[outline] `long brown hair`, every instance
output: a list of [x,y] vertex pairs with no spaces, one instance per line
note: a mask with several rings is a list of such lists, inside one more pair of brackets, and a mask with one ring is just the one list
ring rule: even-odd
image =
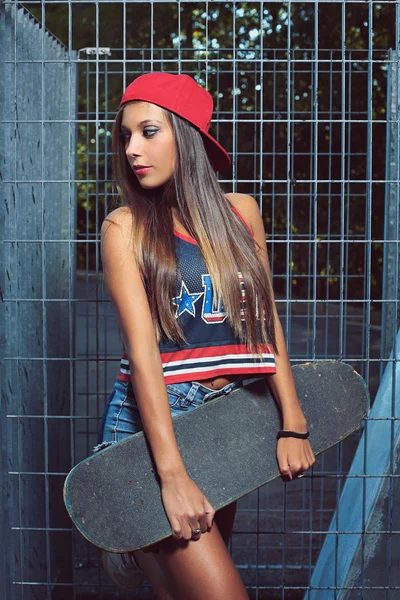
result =
[[[277,353],[273,309],[273,296],[272,287],[264,267],[255,250],[255,242],[235,215],[210,163],[199,131],[188,122],[175,114],[163,109],[175,135],[176,158],[173,176],[162,190],[147,190],[141,187],[129,164],[125,152],[125,143],[120,131],[123,112],[122,108],[116,116],[112,137],[113,163],[113,176],[122,205],[131,207],[132,217],[132,231],[135,255],[146,291],[158,341],[166,338],[182,344],[186,341],[182,330],[175,316],[175,307],[172,300],[176,295],[176,259],[173,214],[173,205],[177,208],[183,224],[198,245],[210,274],[217,305],[222,301],[229,321],[239,342],[246,344],[251,352],[261,353],[260,343],[271,343]],[[238,271],[242,273],[245,291],[244,304]]]

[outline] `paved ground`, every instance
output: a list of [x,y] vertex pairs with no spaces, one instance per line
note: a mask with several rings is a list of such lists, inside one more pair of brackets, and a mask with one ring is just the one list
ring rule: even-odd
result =
[[[302,599],[321,545],[343,482],[333,476],[337,473],[346,473],[357,445],[358,434],[353,434],[339,446],[327,452],[317,460],[313,479],[305,478],[287,485],[277,480],[240,500],[232,541],[232,554],[252,598],[282,599],[282,584],[286,585],[284,597],[291,600]],[[103,297],[102,286],[97,286],[94,280],[89,284],[84,279],[77,279],[76,296],[84,301],[77,304],[76,327],[76,355],[80,360],[76,364],[76,415],[83,418],[76,419],[75,436],[75,463],[88,455],[95,444],[100,416],[118,370],[122,346],[112,305],[108,302],[98,302]],[[293,306],[288,349],[293,360],[317,357],[344,358],[369,379],[371,393],[375,394],[378,384],[378,363],[371,362],[368,374],[363,370],[365,366],[360,359],[365,356],[363,336],[365,332],[361,314],[355,310],[341,321],[338,307],[329,305],[330,315],[320,314],[315,317],[303,313],[308,308],[306,303]],[[77,598],[133,598],[120,593],[111,585],[99,566],[99,552],[76,533],[74,553],[75,568],[73,573]],[[370,357],[379,359],[379,322],[370,327]],[[135,593],[136,598],[152,598],[151,592],[145,587]],[[278,303],[285,329],[285,304]],[[343,354],[340,353],[339,339],[344,339]],[[327,305],[321,305],[319,312],[327,310]]]

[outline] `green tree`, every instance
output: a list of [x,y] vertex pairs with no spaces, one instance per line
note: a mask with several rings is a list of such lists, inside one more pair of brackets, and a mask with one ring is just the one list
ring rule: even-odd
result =
[[[285,274],[288,265],[291,276],[291,294],[306,298],[317,274],[317,298],[339,297],[341,266],[338,241],[360,240],[344,246],[343,257],[349,278],[348,296],[362,299],[367,292],[359,282],[367,268],[364,239],[368,222],[366,200],[370,192],[365,180],[372,178],[372,239],[383,239],[384,188],[373,184],[374,179],[384,179],[385,167],[386,69],[387,50],[395,45],[395,6],[391,4],[311,3],[292,3],[289,15],[287,3],[262,5],[256,2],[213,2],[206,13],[205,3],[134,3],[129,4],[111,3],[62,5],[50,4],[44,6],[45,26],[68,47],[68,10],[72,10],[72,49],[77,50],[98,45],[111,48],[110,62],[99,60],[96,73],[96,62],[81,51],[82,62],[79,66],[79,96],[78,179],[78,232],[96,236],[94,213],[98,209],[100,223],[111,193],[110,150],[110,123],[118,106],[123,84],[122,71],[124,57],[128,81],[141,72],[156,68],[173,71],[179,68],[192,73],[201,85],[207,85],[214,98],[219,123],[212,126],[212,131],[227,148],[232,150],[234,128],[239,153],[236,164],[237,189],[263,199],[263,215],[274,258],[274,272]],[[375,242],[372,246],[372,297],[381,297],[382,244]],[[373,169],[368,171],[367,149],[367,123],[350,123],[350,121],[381,120],[373,130]],[[80,251],[79,264],[94,266],[94,255],[91,244],[89,255]],[[286,294],[286,279],[276,277],[277,294]],[[42,6],[28,6],[38,20],[42,20]],[[279,243],[289,236],[292,242],[290,255],[286,256],[286,245]],[[233,129],[222,122],[232,118],[232,108],[236,118]],[[85,120],[98,118],[98,126]],[[368,91],[373,103],[368,111]],[[96,82],[99,101],[96,107]],[[344,186],[334,181],[347,180]]]

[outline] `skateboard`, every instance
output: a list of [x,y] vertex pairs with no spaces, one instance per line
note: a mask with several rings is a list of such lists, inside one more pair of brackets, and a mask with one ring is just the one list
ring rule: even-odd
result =
[[[173,425],[177,441],[187,472],[203,492],[216,511],[279,476],[276,455],[277,433],[281,428],[280,412],[263,378],[262,378],[174,418]],[[72,521],[87,540],[106,551],[121,553],[143,548],[171,535],[171,528],[163,507],[157,475],[150,448],[142,431],[100,451],[76,465],[67,476],[64,485],[64,502]],[[292,369],[300,402],[307,421],[311,446],[315,456],[340,442],[359,427],[369,408],[369,394],[364,380],[350,365],[336,361],[297,364]]]

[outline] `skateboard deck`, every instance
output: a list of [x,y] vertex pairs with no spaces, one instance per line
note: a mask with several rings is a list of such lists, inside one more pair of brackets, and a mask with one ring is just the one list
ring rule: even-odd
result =
[[[281,428],[280,412],[262,378],[221,397],[217,398],[173,419],[175,435],[188,474],[196,482],[216,511],[279,476],[276,454],[276,434]],[[109,552],[128,552],[150,545],[171,535],[171,528],[163,507],[157,475],[149,447],[142,431],[100,451],[76,465],[68,475],[64,484],[64,501],[68,512],[78,530],[92,543]],[[298,364],[292,368],[298,396],[307,421],[311,446],[315,455],[337,444],[358,428],[369,407],[369,395],[364,379],[349,365],[336,361]]]

